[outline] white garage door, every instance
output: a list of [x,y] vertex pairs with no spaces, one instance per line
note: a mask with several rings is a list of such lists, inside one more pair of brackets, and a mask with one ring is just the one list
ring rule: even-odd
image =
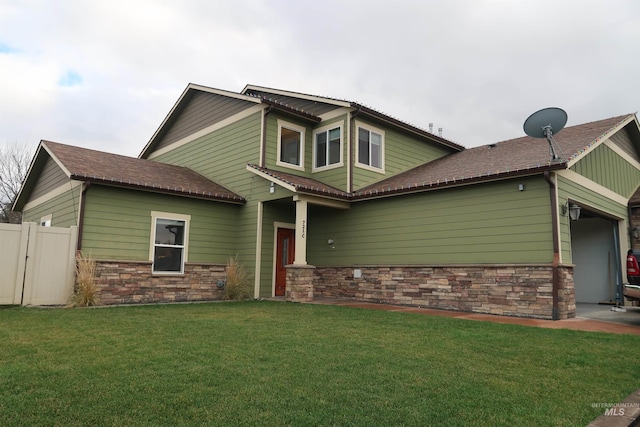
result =
[[582,218],[571,223],[572,260],[575,265],[574,275],[575,297],[577,303],[615,303],[616,297],[617,276],[620,263],[617,259],[616,244],[614,237],[614,225],[612,221],[600,218]]

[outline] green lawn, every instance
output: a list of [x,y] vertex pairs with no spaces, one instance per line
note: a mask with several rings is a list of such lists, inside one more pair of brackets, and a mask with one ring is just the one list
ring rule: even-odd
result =
[[592,407],[592,403],[613,403],[623,399],[640,385],[640,338],[633,336],[537,328],[344,307],[258,301],[252,302],[81,309],[0,308],[0,425],[265,425],[497,425],[568,426],[585,425],[605,410]]

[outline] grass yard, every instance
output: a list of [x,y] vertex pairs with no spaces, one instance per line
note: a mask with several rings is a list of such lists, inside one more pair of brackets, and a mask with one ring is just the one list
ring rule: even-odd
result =
[[121,426],[144,425],[462,425],[575,426],[588,424],[605,410],[591,406],[595,403],[614,403],[623,399],[640,385],[640,338],[632,336],[537,328],[344,307],[255,301],[243,303],[222,303],[82,309],[1,308],[0,312],[0,425],[110,425]]

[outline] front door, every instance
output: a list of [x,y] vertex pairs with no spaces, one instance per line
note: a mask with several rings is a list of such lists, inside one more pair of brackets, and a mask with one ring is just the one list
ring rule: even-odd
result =
[[283,228],[278,228],[277,233],[276,273],[275,296],[284,296],[286,289],[286,270],[285,266],[294,263],[295,246],[294,239],[296,230]]

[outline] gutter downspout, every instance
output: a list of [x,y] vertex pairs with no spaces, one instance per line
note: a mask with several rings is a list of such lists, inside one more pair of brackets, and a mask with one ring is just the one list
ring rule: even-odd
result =
[[[268,106],[264,111],[263,115],[262,132],[261,150],[260,161],[260,167],[265,167],[266,145],[266,137],[267,119],[267,115],[269,114],[273,107],[272,105],[268,105]],[[277,157],[280,154],[276,154]]]
[[354,158],[354,152],[355,124],[355,117],[360,114],[362,110],[362,106],[359,106],[357,111],[351,112],[350,123],[350,130],[349,153],[349,158],[350,160],[348,168],[348,172],[350,179],[348,179],[349,183],[347,191],[350,195],[353,191],[353,179],[355,159]]
[[552,273],[552,297],[553,301],[552,314],[552,320],[558,320],[559,318],[558,308],[559,302],[559,288],[560,284],[559,263],[560,257],[558,239],[559,241],[558,212],[558,207],[556,202],[557,198],[557,189],[552,179],[549,171],[544,171],[544,177],[550,188],[550,198],[551,206],[552,228],[553,250]]
[[90,183],[84,181],[83,187],[80,198],[80,209],[78,221],[78,226],[77,247],[76,245],[77,252],[81,251],[82,245],[82,240],[84,219],[85,213],[86,195],[87,191],[90,186]]

